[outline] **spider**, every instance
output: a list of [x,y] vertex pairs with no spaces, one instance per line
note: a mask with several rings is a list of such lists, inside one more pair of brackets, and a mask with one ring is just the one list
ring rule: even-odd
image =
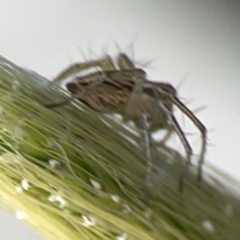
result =
[[45,105],[46,107],[51,108],[64,105],[70,103],[74,97],[97,112],[106,113],[117,113],[122,115],[124,122],[132,120],[143,135],[146,162],[147,166],[145,181],[145,201],[147,201],[148,185],[152,169],[152,163],[150,147],[151,137],[151,133],[161,129],[167,129],[167,134],[164,139],[169,138],[174,131],[177,133],[186,151],[186,166],[179,176],[179,191],[182,192],[184,187],[184,180],[187,174],[189,166],[191,162],[192,150],[190,145],[186,137],[173,113],[173,105],[177,106],[196,126],[200,130],[202,141],[200,155],[197,170],[197,177],[200,182],[202,179],[202,167],[204,160],[204,156],[206,149],[206,128],[197,118],[178,98],[175,88],[168,83],[162,82],[154,82],[146,80],[146,74],[142,69],[136,68],[134,64],[125,53],[120,53],[117,59],[117,66],[114,65],[113,59],[109,56],[96,60],[72,65],[59,74],[50,84],[61,82],[71,75],[94,68],[99,70],[92,73],[88,73],[82,77],[77,77],[72,81],[66,84],[67,90],[73,94],[73,97],[62,102]]

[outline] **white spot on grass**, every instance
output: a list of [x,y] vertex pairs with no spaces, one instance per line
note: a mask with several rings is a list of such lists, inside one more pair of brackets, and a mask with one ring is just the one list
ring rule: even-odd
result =
[[16,211],[16,214],[15,215],[17,219],[22,220],[29,218],[28,217],[28,215],[23,211]]
[[128,236],[126,233],[124,233],[121,235],[116,237],[116,240],[127,240]]
[[15,186],[15,191],[18,193],[22,193],[24,189],[25,190],[27,191],[30,187],[30,186],[27,179],[22,179],[20,185]]
[[58,161],[54,159],[49,159],[48,161],[51,168],[55,169],[56,168],[60,165],[59,161]]
[[27,179],[22,179],[21,181],[21,185],[23,190],[28,190],[30,187]]
[[60,195],[50,194],[50,196],[48,198],[49,201],[54,203],[58,203],[59,208],[64,208],[66,206],[66,202]]
[[92,217],[88,217],[84,215],[82,215],[82,218],[83,222],[81,224],[85,227],[92,227],[96,225],[96,222],[94,218]]
[[111,198],[114,202],[119,203],[120,201],[120,197],[117,195],[111,195]]
[[89,178],[90,182],[95,189],[100,190],[102,189],[102,185],[98,182],[95,180],[90,178],[90,180]]
[[208,232],[213,233],[215,232],[215,230],[210,220],[204,220],[202,223],[202,227]]

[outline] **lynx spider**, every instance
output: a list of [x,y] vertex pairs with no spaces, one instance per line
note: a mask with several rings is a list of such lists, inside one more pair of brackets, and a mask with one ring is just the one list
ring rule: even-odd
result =
[[202,179],[202,167],[204,160],[204,156],[206,149],[206,128],[186,106],[178,99],[176,91],[174,87],[167,83],[161,82],[152,82],[147,80],[145,72],[141,69],[136,68],[131,60],[124,54],[122,53],[118,55],[117,63],[117,67],[115,67],[113,60],[110,56],[97,60],[72,65],[59,74],[50,84],[56,83],[60,83],[69,76],[94,67],[101,70],[88,74],[82,77],[77,77],[71,82],[67,83],[66,87],[74,96],[60,103],[45,105],[49,108],[60,106],[70,103],[73,98],[76,98],[98,112],[105,113],[118,113],[122,115],[124,121],[132,120],[141,131],[143,136],[145,148],[145,152],[147,163],[147,168],[145,182],[145,201],[146,201],[148,191],[147,186],[152,169],[152,163],[150,147],[151,133],[160,129],[167,129],[168,133],[165,137],[165,139],[169,138],[173,131],[177,133],[185,149],[187,157],[186,166],[179,177],[179,191],[183,192],[184,180],[187,174],[189,165],[191,161],[192,151],[191,147],[173,113],[173,105],[177,106],[196,126],[201,133],[202,142],[198,166],[197,177],[200,182]]

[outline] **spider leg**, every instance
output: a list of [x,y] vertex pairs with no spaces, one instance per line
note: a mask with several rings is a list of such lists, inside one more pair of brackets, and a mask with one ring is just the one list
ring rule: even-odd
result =
[[197,175],[198,181],[201,182],[202,180],[202,166],[204,162],[204,157],[206,150],[206,133],[207,131],[205,127],[191,111],[176,97],[173,98],[173,103],[186,115],[187,115],[190,120],[195,124],[201,133],[202,142],[200,154],[198,166]]
[[141,70],[136,68],[134,64],[126,54],[122,53],[118,55],[118,65],[121,71],[124,70],[130,70],[131,72],[134,83],[134,86],[129,100],[126,108],[125,113],[129,113],[135,109],[136,109],[136,107],[139,102],[140,98],[142,98],[143,90],[143,85],[146,80],[145,77],[145,72]]
[[78,98],[82,96],[80,95],[84,93],[80,92],[82,93],[78,92],[80,93],[74,94],[70,97],[62,101],[57,103],[46,104],[43,106],[50,109],[51,108],[61,107],[66,105],[71,104],[71,103],[73,100]]
[[138,127],[142,134],[146,163],[146,172],[144,184],[144,193],[143,199],[146,206],[148,206],[150,182],[151,178],[152,168],[153,167],[152,163],[151,150],[150,146],[151,142],[151,135],[149,131],[148,121],[148,117],[144,110],[142,112],[140,106],[139,108],[139,104],[143,103],[143,85],[145,81],[145,72],[141,70],[136,68],[134,64],[124,53],[118,55],[118,65],[121,71],[130,70],[134,82],[134,86],[128,102],[123,115],[129,116],[133,113],[139,116],[139,122]]
[[103,70],[101,71],[107,71],[116,70],[115,66],[114,66],[112,58],[109,56],[105,56],[107,57],[98,60],[92,61],[87,62],[77,63],[71,65],[67,68],[58,74],[50,83],[50,85],[54,83],[60,83],[65,79],[70,76],[78,73],[82,71],[86,70],[90,68],[97,67],[95,68],[99,67]]
[[152,160],[150,147],[151,137],[148,127],[148,123],[147,114],[143,113],[141,113],[139,117],[139,130],[141,131],[143,138],[143,142],[145,150],[146,166],[146,172],[144,184],[144,193],[143,199],[146,206],[148,206],[149,193],[150,183],[152,172],[153,165],[152,164]]
[[44,107],[48,108],[52,108],[64,106],[69,104],[75,99],[81,98],[88,89],[90,87],[81,90],[80,88],[79,90],[78,84],[74,82],[72,82],[68,83],[68,84],[71,89],[71,93],[72,92],[71,96],[66,99],[62,101],[57,103],[53,103],[44,105]]
[[64,100],[61,102],[49,104],[44,105],[44,107],[48,108],[52,108],[64,106],[70,104],[73,99],[71,98]]
[[139,105],[143,104],[143,85],[145,78],[145,73],[144,76],[142,72],[134,71],[133,69],[133,78],[134,84],[133,89],[129,98],[124,114],[126,115],[130,115],[134,112],[138,111],[138,108],[142,107]]
[[[202,179],[202,166],[204,162],[204,157],[206,150],[206,130],[205,126],[201,123],[193,113],[193,112],[188,109],[176,96],[176,93],[169,91],[168,90],[169,87],[166,88],[166,84],[162,83],[152,84],[158,86],[158,91],[159,93],[164,95],[170,97],[170,101],[178,107],[195,125],[199,130],[201,134],[202,142],[201,147],[199,160],[197,168],[197,176],[199,183]],[[165,89],[163,88],[164,89],[161,88],[165,86]],[[166,111],[168,111],[167,108]]]
[[[160,89],[155,87],[153,83],[151,87],[153,91],[152,94],[152,96],[154,100],[153,104],[153,108],[152,112],[154,113],[159,111],[159,104],[158,99],[159,101],[159,97],[160,95],[161,97],[161,93],[159,96],[160,91]],[[165,143],[171,136],[174,130],[173,128],[168,128],[170,127],[165,126],[165,128],[167,131],[163,138],[159,141],[158,140],[156,145],[159,145]],[[157,114],[152,114],[151,118],[152,118],[151,122],[158,122],[159,120],[159,116],[155,115]],[[167,116],[169,115],[169,110],[166,110],[168,109],[164,107],[164,111]],[[145,83],[145,86],[149,85],[147,84],[149,83]]]
[[179,191],[182,192],[183,192],[184,185],[184,181],[187,176],[190,163],[191,163],[192,150],[191,147],[188,142],[186,138],[184,133],[181,128],[173,114],[172,113],[171,118],[170,116],[171,122],[175,131],[179,137],[183,145],[187,155],[187,159],[186,166],[183,170],[179,177]]
[[183,192],[184,186],[184,181],[188,173],[189,166],[191,162],[192,151],[191,147],[188,142],[185,136],[185,135],[172,112],[166,107],[162,101],[160,101],[159,104],[161,108],[165,113],[168,117],[169,122],[170,122],[173,127],[173,128],[179,137],[183,145],[186,152],[186,157],[187,159],[186,166],[183,170],[179,177],[179,192]]
[[138,105],[142,103],[143,89],[144,82],[146,81],[145,75],[146,75],[144,71],[140,69],[137,69],[132,61],[128,57],[128,56],[123,53],[120,53],[118,57],[118,65],[121,71],[128,70],[129,70],[131,75],[134,82],[134,84],[132,92],[124,112],[124,115],[129,116],[133,114],[131,113],[139,114],[135,111],[138,111]]
[[118,65],[121,71],[122,70],[132,70],[136,68],[134,64],[126,54],[122,53],[120,53],[118,57]]

